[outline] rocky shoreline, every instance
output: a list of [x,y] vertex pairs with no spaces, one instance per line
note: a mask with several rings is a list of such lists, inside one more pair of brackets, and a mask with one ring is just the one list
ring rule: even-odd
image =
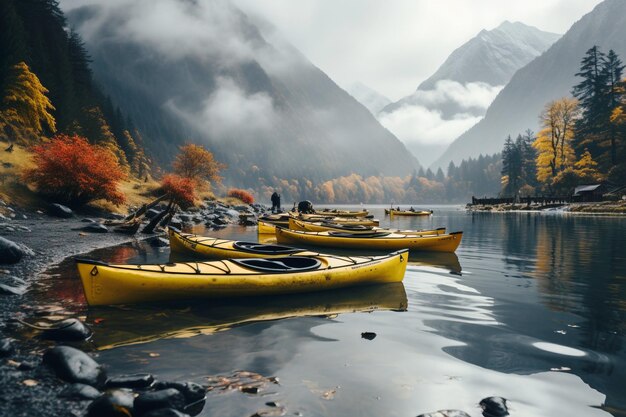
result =
[[[162,381],[157,385],[152,376],[113,376],[113,383],[109,378],[95,381],[89,386],[72,369],[72,363],[80,363],[79,370],[99,369],[97,363],[88,355],[69,346],[80,347],[83,341],[52,337],[58,341],[47,341],[44,332],[35,339],[24,338],[21,334],[24,322],[54,314],[43,306],[24,305],[24,294],[38,281],[40,274],[68,257],[141,239],[155,239],[159,245],[167,245],[166,240],[161,237],[162,230],[149,234],[129,235],[111,232],[104,223],[108,220],[123,217],[112,213],[96,212],[77,214],[53,205],[42,211],[23,210],[0,201],[0,384],[3,388],[0,394],[0,415],[15,416],[99,416],[129,415],[118,411],[116,406],[132,407],[134,402],[132,390],[142,398],[140,408],[142,412],[136,415],[157,416],[185,416],[186,407],[198,401],[198,393],[206,390],[189,382],[185,384]],[[172,217],[170,225],[184,229],[202,222],[209,231],[233,224],[255,225],[257,216],[267,210],[261,205],[230,205],[212,200]],[[162,207],[156,207],[147,213],[144,224],[159,213]],[[71,333],[80,322],[69,325],[66,319],[60,327]],[[133,385],[143,378],[152,379],[151,383],[138,389]],[[158,408],[167,409],[158,413],[153,412]],[[104,388],[108,393],[101,397]]]
[[546,205],[533,204],[529,205],[522,203],[487,205],[476,205],[468,204],[466,207],[469,212],[509,212],[516,211],[531,212],[558,211],[566,213],[596,214],[601,215],[626,215],[626,201],[612,202],[584,203],[556,204]]

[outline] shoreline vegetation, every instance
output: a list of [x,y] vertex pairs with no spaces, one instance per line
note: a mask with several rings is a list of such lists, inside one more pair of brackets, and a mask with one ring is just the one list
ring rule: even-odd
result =
[[583,203],[567,203],[543,205],[539,204],[514,203],[492,204],[467,204],[466,208],[470,212],[497,212],[501,213],[508,212],[553,212],[557,211],[565,213],[578,214],[618,215],[626,215],[626,201],[604,201],[606,202]]

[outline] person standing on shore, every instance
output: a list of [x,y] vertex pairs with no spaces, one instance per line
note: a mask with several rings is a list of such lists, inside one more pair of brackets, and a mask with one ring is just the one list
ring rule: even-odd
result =
[[271,196],[272,207],[271,211],[273,212],[271,213],[279,212],[280,210],[280,195],[276,192],[274,192]]

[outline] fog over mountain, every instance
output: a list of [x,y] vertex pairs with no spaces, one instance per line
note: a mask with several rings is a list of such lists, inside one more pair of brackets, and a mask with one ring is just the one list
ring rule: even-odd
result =
[[355,172],[365,175],[408,175],[419,164],[400,141],[378,123],[368,110],[338,86],[294,48],[271,32],[271,25],[264,26],[263,31],[241,11],[225,0],[207,2],[187,1],[112,0],[102,3],[95,0],[64,0],[61,4],[67,13],[70,24],[81,34],[92,57],[95,78],[144,133],[146,146],[161,163],[169,163],[179,144],[189,141],[204,142],[229,169],[225,177],[240,185],[254,187],[284,178],[319,181]]
[[360,82],[355,82],[345,89],[346,91],[367,108],[374,115],[378,114],[382,109],[391,103],[391,100],[378,92]]
[[414,93],[385,107],[378,116],[381,123],[398,136],[424,164],[428,164],[436,159],[454,139],[480,121],[489,105],[515,72],[547,49],[560,35],[543,31],[519,22],[510,22],[506,21],[491,31],[483,30],[470,40],[455,50],[431,77],[421,83]]
[[605,52],[612,48],[623,60],[626,56],[626,0],[605,0],[577,22],[551,48],[518,71],[489,107],[483,119],[453,142],[445,152],[432,166],[445,168],[451,161],[458,162],[466,158],[501,151],[507,135],[515,136],[529,128],[537,132],[539,123],[538,118],[542,109],[549,101],[570,95],[571,88],[579,81],[575,75],[585,52],[594,45],[598,45]]

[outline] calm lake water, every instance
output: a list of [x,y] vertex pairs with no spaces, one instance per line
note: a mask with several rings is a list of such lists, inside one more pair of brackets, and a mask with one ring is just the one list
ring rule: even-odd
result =
[[[388,219],[380,206],[369,209],[385,225],[402,228],[447,227],[449,231],[464,230],[463,241],[456,255],[426,254],[411,258],[403,285],[355,288],[337,292],[225,302],[209,301],[147,307],[119,307],[87,309],[73,264],[68,261],[50,272],[49,277],[31,293],[33,303],[54,301],[75,313],[84,314],[96,333],[87,348],[98,351],[98,360],[109,368],[110,374],[148,372],[162,379],[207,383],[207,377],[228,376],[240,369],[279,379],[279,383],[268,382],[257,395],[222,389],[211,390],[200,416],[250,416],[260,411],[306,416],[413,416],[442,409],[460,409],[475,417],[481,416],[480,399],[495,395],[508,399],[511,416],[626,416],[626,218],[543,213],[467,213],[459,207],[434,207],[433,217]],[[113,262],[163,262],[169,260],[169,249],[136,243],[89,254]],[[257,240],[256,228],[231,227],[211,234],[234,239]],[[362,339],[361,332],[376,332],[374,340]],[[284,408],[276,410],[264,405],[272,400]]]

